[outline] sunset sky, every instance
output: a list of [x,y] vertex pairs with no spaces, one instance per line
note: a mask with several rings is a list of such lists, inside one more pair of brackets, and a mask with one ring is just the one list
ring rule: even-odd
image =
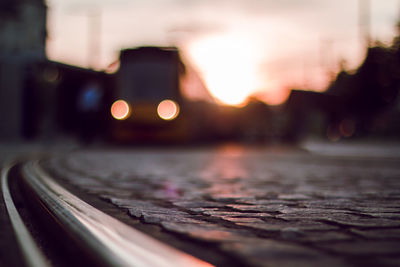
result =
[[[340,61],[344,61],[347,69],[354,69],[360,64],[365,52],[365,43],[360,30],[359,2],[363,0],[169,0],[48,0],[48,31],[47,54],[50,59],[84,67],[91,66],[99,70],[105,69],[118,58],[119,50],[143,45],[178,46],[186,62],[201,76],[212,95],[221,103],[239,105],[250,95],[255,95],[270,104],[278,104],[284,100],[289,88],[302,88],[319,91],[325,89],[334,72],[338,70]],[[372,39],[390,43],[396,32],[395,25],[400,15],[400,0],[370,0],[370,32]],[[188,89],[188,95],[194,98],[203,96],[195,86]],[[98,46],[89,45],[99,39]],[[90,25],[95,25],[91,34]]]

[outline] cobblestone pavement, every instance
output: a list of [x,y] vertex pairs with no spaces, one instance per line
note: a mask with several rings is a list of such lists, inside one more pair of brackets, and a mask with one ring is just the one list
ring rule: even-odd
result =
[[320,154],[303,150],[277,149],[259,149],[234,146],[225,146],[218,148],[161,150],[156,149],[79,151],[62,156],[54,157],[42,163],[45,168],[80,188],[129,212],[130,217],[138,218],[145,224],[156,224],[166,231],[193,241],[199,240],[210,244],[227,255],[232,255],[248,266],[400,266],[400,158],[391,155],[375,157],[371,149],[368,155],[348,156]]

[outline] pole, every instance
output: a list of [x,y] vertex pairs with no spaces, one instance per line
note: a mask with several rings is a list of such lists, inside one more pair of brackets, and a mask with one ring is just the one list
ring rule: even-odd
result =
[[98,68],[101,61],[100,59],[101,55],[101,19],[101,10],[99,9],[89,10],[88,19],[88,66],[93,69]]

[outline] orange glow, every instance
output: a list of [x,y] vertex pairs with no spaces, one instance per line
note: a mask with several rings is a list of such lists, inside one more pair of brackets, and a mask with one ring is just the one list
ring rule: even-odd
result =
[[119,120],[123,120],[129,117],[131,112],[130,106],[129,105],[126,101],[122,100],[118,100],[114,102],[111,107],[111,114],[115,119]]
[[179,108],[178,104],[171,100],[165,100],[161,102],[160,103],[157,108],[157,112],[160,118],[166,120],[172,120],[176,118],[179,114]]
[[277,105],[281,104],[285,101],[286,101],[290,94],[290,89],[289,89],[278,84],[279,85],[276,85],[272,88],[266,89],[262,91],[256,92],[258,93],[253,94],[253,96],[262,101],[269,104],[270,105]]
[[196,41],[188,47],[188,52],[194,63],[197,67],[205,82],[210,93],[219,101],[224,104],[239,106],[243,106],[250,95],[257,91],[261,79],[257,76],[259,62],[254,44],[250,40],[244,36],[240,36],[231,34],[224,34],[226,35],[211,36]]

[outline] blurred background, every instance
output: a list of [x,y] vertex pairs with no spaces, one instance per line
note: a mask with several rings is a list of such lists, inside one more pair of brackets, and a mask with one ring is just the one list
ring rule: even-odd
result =
[[159,0],[149,1],[127,0],[0,0],[0,140],[5,141],[40,141],[75,140],[84,143],[163,144],[198,144],[224,142],[260,143],[264,144],[287,143],[295,144],[307,138],[313,138],[331,141],[348,140],[400,140],[400,0],[343,0],[329,1],[307,0],[218,0]]

